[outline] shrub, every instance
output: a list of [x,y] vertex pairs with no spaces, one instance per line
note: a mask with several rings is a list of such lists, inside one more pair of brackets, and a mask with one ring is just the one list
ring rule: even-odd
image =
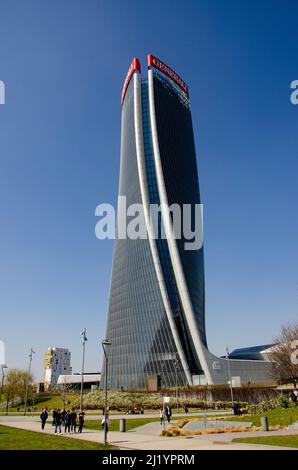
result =
[[[111,410],[128,411],[126,410],[134,408],[153,409],[159,409],[163,403],[163,393],[134,392],[126,391],[110,391],[108,397],[109,406]],[[179,397],[179,406],[183,408],[195,408],[208,411],[208,410],[223,409],[231,408],[232,403],[229,401],[208,402],[191,397]],[[100,390],[96,390],[84,395],[84,408],[90,410],[103,408],[105,401],[104,391]],[[79,407],[80,402],[79,397],[73,404],[73,406]],[[241,408],[246,407],[248,403],[242,402],[240,404]],[[175,397],[172,397],[171,402],[174,410]]]
[[167,430],[163,430],[160,435],[162,436],[169,437],[185,436],[198,435],[202,435],[217,434],[229,432],[244,432],[248,430],[249,429],[244,426],[237,426],[233,427],[215,428],[211,428],[196,430],[186,429],[182,429],[175,427],[170,428]]
[[283,403],[286,403],[288,407],[294,406],[293,405],[293,403],[289,401],[288,397],[280,395],[270,400],[264,401],[263,401],[257,404],[252,405],[248,405],[248,413],[252,415],[260,414],[270,410],[275,409],[281,407]]

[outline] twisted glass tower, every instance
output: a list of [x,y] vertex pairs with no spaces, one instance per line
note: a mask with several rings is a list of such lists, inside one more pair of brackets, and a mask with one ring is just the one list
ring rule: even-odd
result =
[[[267,361],[242,360],[215,357],[207,348],[205,328],[205,298],[203,246],[194,250],[186,250],[184,235],[179,239],[173,235],[173,219],[168,216],[167,209],[174,204],[180,207],[187,204],[192,214],[200,199],[195,149],[189,98],[188,87],[178,74],[156,57],[148,55],[148,75],[142,78],[140,62],[134,57],[127,74],[122,94],[121,154],[119,196],[125,196],[127,208],[134,204],[142,205],[147,238],[132,238],[117,236],[114,250],[106,338],[112,343],[108,348],[108,378],[107,385],[109,389],[145,389],[150,378],[154,377],[164,387],[199,384],[226,383],[230,380],[262,382],[268,381]],[[166,237],[157,236],[153,233],[150,218],[152,204],[161,207],[158,225],[163,226]],[[103,366],[101,386],[106,385],[106,372]]]
[[[200,201],[195,149],[187,85],[171,68],[150,54],[148,60],[148,77],[142,78],[139,60],[133,60],[125,80],[122,96],[121,152],[119,196],[125,196],[127,205],[138,203],[143,205],[148,233],[148,239],[117,239],[115,244],[110,291],[107,332],[106,336],[112,344],[109,348],[109,366],[108,385],[110,389],[144,388],[150,375],[160,377],[162,386],[187,385],[193,384],[193,377],[203,373],[204,367],[199,353],[206,344],[204,309],[204,271],[203,248],[192,251],[185,250],[183,237],[179,240],[173,238],[171,220],[164,218],[165,239],[153,237],[149,227],[150,205],[189,204],[191,208]],[[103,368],[102,385],[106,381]]]

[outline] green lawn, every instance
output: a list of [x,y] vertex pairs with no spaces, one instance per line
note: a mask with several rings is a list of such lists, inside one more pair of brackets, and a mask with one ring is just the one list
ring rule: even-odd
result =
[[[61,396],[57,395],[48,394],[41,394],[38,396],[36,396],[35,401],[35,407],[36,407],[40,410],[45,407],[49,408],[47,409],[60,408],[60,410],[63,406]],[[76,396],[68,396],[67,400],[71,402],[66,406],[67,408],[71,407],[71,403],[75,400],[77,399],[78,395],[74,395]],[[29,407],[32,406],[31,402],[29,406]]]
[[255,426],[260,426],[260,420],[261,416],[267,416],[268,418],[269,426],[281,425],[282,426],[287,426],[293,423],[298,420],[298,406],[294,407],[285,409],[281,408],[277,408],[257,415],[244,415],[239,417],[235,416],[231,417],[226,417],[227,420],[242,421],[250,421]]
[[287,447],[298,448],[298,435],[289,435],[285,436],[276,436],[260,437],[238,438],[234,438],[232,442],[248,443],[268,445],[281,446]]
[[[40,393],[35,396],[34,405],[39,412],[45,407],[49,409],[57,408],[61,408],[63,404],[60,395],[53,394],[45,392],[46,393]],[[71,403],[78,398],[78,395],[69,395],[68,398],[69,403],[66,407],[71,409]],[[23,409],[23,405],[18,404],[17,406],[9,407],[8,412],[17,411],[17,408]],[[32,408],[32,403],[30,398],[29,404],[28,402],[27,408]],[[0,412],[6,412],[5,408],[1,408]]]
[[[137,418],[135,419],[127,419],[126,422],[126,430],[128,431],[136,428],[151,422],[156,422],[160,420],[157,418]],[[90,429],[100,430],[102,429],[101,422],[102,417],[100,420],[86,420],[84,426],[85,428]],[[119,425],[120,421],[118,418],[114,419],[112,414],[111,416],[110,414],[111,423],[109,429],[109,431],[119,431]]]
[[[128,431],[139,427],[152,422],[160,422],[160,420],[157,416],[156,418],[130,418],[126,419],[126,430]],[[88,429],[93,429],[100,430],[102,429],[101,424],[101,420],[86,420],[84,426]],[[113,415],[110,415],[111,423],[108,431],[119,431],[119,426],[120,420],[117,418],[114,419]],[[184,415],[177,417],[172,417],[171,422],[175,420],[190,419],[195,417],[191,417]]]
[[57,435],[56,436],[47,434],[43,434],[39,432],[27,431],[15,428],[0,425],[0,450],[91,450],[116,449],[112,446],[105,446],[102,444],[92,442],[69,438]]

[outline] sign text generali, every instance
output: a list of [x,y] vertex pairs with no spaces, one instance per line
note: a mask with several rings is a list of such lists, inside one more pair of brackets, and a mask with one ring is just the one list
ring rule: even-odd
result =
[[148,66],[151,66],[157,69],[167,76],[172,80],[186,93],[187,97],[189,97],[189,95],[188,86],[180,76],[168,66],[164,63],[152,55],[148,55]]

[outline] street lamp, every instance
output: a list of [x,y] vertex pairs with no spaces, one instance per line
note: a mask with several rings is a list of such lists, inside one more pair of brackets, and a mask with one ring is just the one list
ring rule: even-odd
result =
[[85,352],[85,344],[87,340],[86,333],[86,328],[83,329],[80,334],[83,338],[83,342],[82,344],[83,348],[82,357],[82,362],[81,379],[81,383],[80,400],[80,409],[83,410],[83,393],[84,375],[84,370]]
[[33,355],[35,353],[32,347],[30,348],[29,357],[29,361],[28,374],[26,384],[25,399],[24,410],[24,414],[25,416],[27,411],[26,407],[27,409],[28,390],[30,375],[31,370],[31,366]]
[[176,396],[176,403],[177,413],[178,411],[178,361],[176,356],[174,360],[175,374],[175,380]]
[[105,339],[101,342],[103,350],[105,361],[105,395],[104,416],[104,444],[106,447],[107,441],[107,435],[108,417],[107,396],[108,373],[108,358],[105,346],[110,346],[111,344],[110,340]]
[[165,362],[162,362],[160,366],[160,382],[161,388],[166,388],[167,380],[166,376],[167,368]]
[[281,395],[283,395],[282,387],[281,372],[280,365],[278,364],[276,364],[276,369],[278,373],[279,377],[280,394]]
[[233,389],[231,377],[230,364],[230,356],[228,346],[225,349],[227,361],[228,361],[228,368],[229,380],[231,396],[232,408],[234,404],[233,392]]
[[4,364],[1,364],[2,379],[1,386],[1,390],[0,397],[2,397],[3,392],[4,382],[5,376],[4,369],[8,367]]
[[10,398],[11,390],[11,384],[8,384],[7,396],[6,401],[6,415],[8,415],[8,410]]
[[34,415],[35,401],[35,391],[33,386],[32,393],[32,415]]

